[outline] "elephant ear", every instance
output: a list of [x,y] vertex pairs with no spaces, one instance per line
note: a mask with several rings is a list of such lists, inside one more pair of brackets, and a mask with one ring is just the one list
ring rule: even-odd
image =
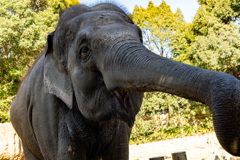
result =
[[62,100],[70,109],[72,109],[73,91],[71,81],[69,76],[63,64],[59,62],[58,57],[57,59],[56,54],[54,54],[53,42],[54,32],[53,32],[49,34],[47,38],[47,42],[45,47],[45,51],[44,70],[44,80],[45,92],[48,93],[52,94],[56,96]]

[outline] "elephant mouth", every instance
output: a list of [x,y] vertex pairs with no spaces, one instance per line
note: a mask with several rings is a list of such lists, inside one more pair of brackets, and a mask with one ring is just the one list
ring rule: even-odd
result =
[[126,122],[127,122],[129,127],[132,127],[134,123],[135,117],[135,113],[133,107],[134,106],[131,106],[130,100],[129,95],[130,97],[130,93],[124,91],[118,90],[113,90],[112,92],[119,102],[121,109],[123,109],[125,112],[125,114],[120,114],[121,119],[122,119]]
[[127,108],[127,102],[126,102],[128,98],[128,93],[123,91],[118,90],[114,90],[113,93],[120,103],[122,108],[127,111],[128,106]]

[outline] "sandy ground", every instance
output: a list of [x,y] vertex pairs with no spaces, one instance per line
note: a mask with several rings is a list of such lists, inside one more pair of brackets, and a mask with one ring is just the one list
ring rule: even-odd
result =
[[152,157],[156,157],[163,156],[165,157],[165,159],[171,160],[171,155],[172,153],[185,151],[187,156],[187,160],[237,160],[237,157],[232,156],[222,149],[215,135],[215,133],[211,133],[211,134],[202,135],[198,136],[186,137],[177,139],[162,141],[155,142],[136,145],[130,145],[130,160],[147,160]]

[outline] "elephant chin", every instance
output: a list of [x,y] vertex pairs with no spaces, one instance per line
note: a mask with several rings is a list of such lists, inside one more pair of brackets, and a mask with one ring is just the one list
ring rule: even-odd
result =
[[121,108],[125,110],[127,112],[129,112],[127,105],[127,102],[125,101],[127,101],[129,97],[128,98],[128,93],[123,91],[114,90],[113,93],[118,100],[121,105]]
[[117,90],[113,90],[112,92],[114,96],[115,96],[118,101],[120,105],[120,112],[116,113],[118,114],[119,118],[126,122],[130,128],[133,127],[135,119],[135,114],[136,114],[133,106],[130,101],[130,93],[123,91]]

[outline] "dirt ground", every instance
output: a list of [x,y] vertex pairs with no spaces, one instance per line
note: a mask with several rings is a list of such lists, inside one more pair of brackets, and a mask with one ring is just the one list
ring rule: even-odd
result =
[[231,155],[224,151],[220,145],[215,135],[215,133],[210,133],[212,134],[207,134],[198,136],[186,137],[177,139],[161,141],[136,145],[130,145],[130,160],[149,160],[149,158],[154,157],[164,156],[165,158],[166,159],[171,160],[171,155],[172,153],[185,151],[187,156],[187,160],[238,160],[238,158]]

